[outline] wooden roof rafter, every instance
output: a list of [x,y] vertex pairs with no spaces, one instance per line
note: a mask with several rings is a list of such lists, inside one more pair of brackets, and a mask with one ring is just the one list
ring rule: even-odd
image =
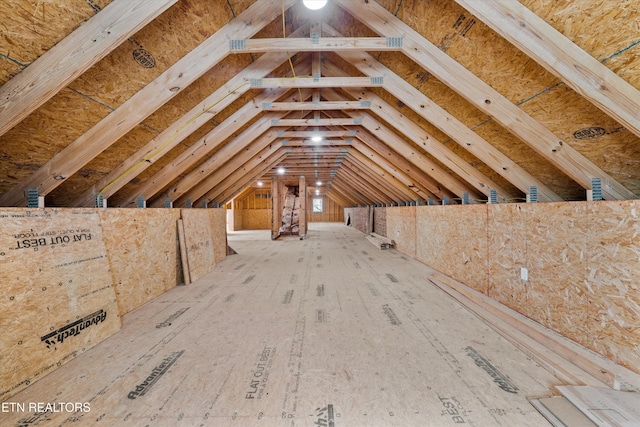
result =
[[354,149],[349,152],[349,161],[351,161],[361,169],[368,171],[369,174],[374,174],[379,176],[387,182],[387,185],[393,186],[394,189],[405,198],[414,200],[428,196],[427,193],[420,190],[414,185],[404,183],[398,175],[402,175],[401,173],[391,174],[381,165],[371,160],[363,154],[354,145]]
[[16,206],[26,203],[26,189],[36,187],[41,195],[46,195],[147,117],[167,102],[229,54],[228,39],[250,38],[294,4],[295,0],[262,0],[255,3],[190,52],[150,83],[126,101],[114,111],[69,145],[31,175],[0,197],[0,205]]
[[550,131],[491,87],[388,11],[375,2],[362,3],[356,0],[335,0],[336,4],[372,30],[385,37],[399,37],[403,39],[402,52],[491,118],[515,135],[585,189],[591,190],[592,178],[600,178],[602,182],[602,196],[607,199],[636,199],[635,194],[628,190],[612,177]]
[[[457,143],[511,183],[524,193],[528,193],[531,186],[537,186],[540,201],[561,201],[562,199],[547,186],[478,135],[453,116],[367,53],[354,53],[350,52],[339,55],[344,59],[355,66],[361,72],[367,75],[383,75],[386,80],[385,90],[398,99],[402,99],[404,104],[449,136]],[[354,90],[344,90],[356,99],[362,97],[372,103],[372,109],[378,114],[384,117],[394,116],[394,120],[387,120],[394,124],[398,119],[404,126],[409,125],[414,129],[418,126],[413,124],[382,99],[371,92],[363,90],[359,94]],[[442,144],[434,137],[421,130],[423,142],[418,144],[427,147],[439,148]],[[335,75],[342,71],[336,66],[328,62],[324,67]],[[325,26],[325,30],[333,34],[338,34],[332,27]],[[488,194],[492,188],[485,187],[483,193]],[[502,194],[503,201],[510,196]]]
[[76,78],[107,55],[124,41],[173,5],[178,0],[141,0],[134,2],[127,0],[115,0],[50,49],[8,82],[0,86],[0,135],[5,133],[52,97]]
[[396,201],[403,200],[415,200],[419,198],[419,196],[411,191],[407,187],[401,186],[397,186],[396,181],[392,178],[383,173],[376,173],[376,169],[372,166],[361,163],[357,156],[353,156],[351,154],[344,159],[344,166],[346,166],[346,170],[352,171],[358,176],[362,177],[367,181],[384,190],[386,194]]
[[[285,53],[276,53],[263,55],[200,102],[187,113],[176,120],[162,132],[146,144],[109,173],[89,188],[78,198],[74,202],[74,206],[93,206],[95,194],[100,194],[108,199],[130,181],[141,173],[185,139],[250,89],[246,75],[250,75],[257,78],[267,75],[288,59]],[[260,110],[260,106],[255,103],[268,103],[278,99],[283,92],[279,90],[264,90],[260,97],[256,97],[254,104],[256,115]],[[289,36],[294,37],[308,33],[308,26],[302,26]],[[249,110],[251,106],[247,105],[245,109]]]
[[471,0],[456,0],[457,3],[473,14],[491,28],[550,72],[560,78],[567,85],[636,135],[640,137],[640,91],[624,80],[520,3],[489,0],[480,2]]
[[[193,200],[218,200],[220,203],[225,202],[251,182],[264,173],[263,171],[273,164],[272,160],[277,157],[278,161],[285,158],[288,152],[281,142],[272,144],[268,144],[256,155],[248,159],[238,167],[232,168],[222,168],[211,175],[197,186],[183,193],[177,200],[189,198]],[[259,175],[254,174],[256,169],[262,170]],[[224,195],[220,200],[220,194]]]

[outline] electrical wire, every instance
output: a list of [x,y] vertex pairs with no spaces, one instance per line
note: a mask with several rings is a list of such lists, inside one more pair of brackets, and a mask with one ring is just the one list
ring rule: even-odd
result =
[[151,159],[167,147],[177,136],[181,132],[201,116],[212,108],[213,108],[228,97],[245,86],[250,85],[250,82],[246,82],[238,86],[216,101],[205,108],[189,120],[173,133],[162,145],[129,168],[104,187],[98,194],[103,196],[104,192],[121,180],[127,175],[145,163],[151,163]]

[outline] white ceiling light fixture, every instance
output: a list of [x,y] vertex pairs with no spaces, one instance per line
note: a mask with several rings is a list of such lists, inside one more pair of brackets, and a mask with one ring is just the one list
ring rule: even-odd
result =
[[280,166],[277,170],[277,173],[281,175],[284,175],[285,173],[285,168],[281,167]]
[[263,185],[262,181],[258,181],[257,184],[258,186],[262,187]]
[[318,10],[322,8],[327,4],[327,0],[303,0],[303,4],[309,9],[314,10]]
[[316,136],[312,136],[311,141],[313,142],[317,142],[315,143],[322,141],[322,137],[318,135],[314,135]]
[[316,184],[317,185],[319,186],[323,184],[322,183],[321,181],[317,181]]

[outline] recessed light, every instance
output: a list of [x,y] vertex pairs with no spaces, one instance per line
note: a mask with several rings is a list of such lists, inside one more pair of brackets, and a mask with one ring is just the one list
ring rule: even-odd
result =
[[277,173],[281,175],[285,174],[285,168],[281,167],[280,167],[277,169]]
[[303,4],[309,9],[313,10],[317,10],[322,8],[327,4],[327,0],[303,0]]
[[315,137],[314,135],[311,139],[312,142],[318,142],[322,141],[322,137],[317,135]]

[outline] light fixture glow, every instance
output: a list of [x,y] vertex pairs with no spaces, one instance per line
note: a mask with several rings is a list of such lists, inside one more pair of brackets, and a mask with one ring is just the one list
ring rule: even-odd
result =
[[315,143],[322,141],[322,137],[317,135],[315,137],[314,135],[311,139],[312,142],[317,142]]
[[262,187],[263,185],[262,181],[258,181],[257,184],[258,186]]
[[316,184],[317,185],[319,186],[323,184],[322,183],[321,181],[317,181]]
[[279,167],[277,170],[277,173],[281,175],[285,174],[285,169],[283,167]]
[[319,195],[320,193],[319,189],[318,191],[317,189],[315,192],[316,195]]
[[321,9],[323,7],[327,4],[327,0],[303,0],[303,3],[308,9],[315,10]]

